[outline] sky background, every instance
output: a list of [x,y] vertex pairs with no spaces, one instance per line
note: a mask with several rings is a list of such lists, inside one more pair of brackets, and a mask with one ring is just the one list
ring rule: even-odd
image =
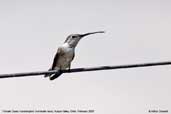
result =
[[[0,73],[10,73],[36,71],[46,71],[51,65],[58,46],[62,45],[65,39],[69,34],[76,33],[81,33],[92,32],[101,30],[105,30],[106,34],[99,34],[88,36],[80,41],[76,49],[76,55],[71,67],[73,68],[80,67],[89,67],[103,65],[117,65],[150,62],[168,61],[171,60],[170,46],[171,38],[171,0],[83,0],[85,1],[77,0],[0,0]],[[115,70],[64,74],[54,81],[50,81],[42,76],[4,79],[0,79],[0,110],[11,109],[21,110],[25,109],[34,110],[38,109],[51,110],[64,110],[76,109],[86,110],[91,109],[95,110],[95,114],[138,114],[148,114],[148,110],[171,110],[171,75],[171,66],[157,66],[159,67],[137,68],[133,69]]]

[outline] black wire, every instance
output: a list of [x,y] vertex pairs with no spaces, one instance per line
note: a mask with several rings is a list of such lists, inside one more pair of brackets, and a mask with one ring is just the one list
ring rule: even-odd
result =
[[[79,68],[75,68],[68,70],[63,70],[60,72],[65,73],[71,73],[91,71],[105,70],[120,69],[134,68],[143,67],[157,66],[166,65],[171,65],[171,61],[168,61],[164,62],[157,62],[149,63],[133,64],[125,65],[109,66],[99,66],[95,67]],[[59,71],[53,70],[51,71],[44,71],[30,72],[20,73],[4,74],[0,74],[0,78],[6,78],[19,77],[34,76],[40,75],[51,74],[57,73]]]

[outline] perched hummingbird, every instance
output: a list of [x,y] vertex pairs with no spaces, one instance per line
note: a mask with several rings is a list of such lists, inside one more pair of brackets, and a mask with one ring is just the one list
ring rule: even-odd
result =
[[46,74],[45,77],[49,77],[51,81],[52,80],[53,80],[57,78],[62,74],[61,70],[66,70],[66,69],[70,70],[71,66],[71,63],[74,58],[75,54],[75,48],[80,40],[81,39],[86,36],[89,35],[99,33],[104,33],[104,31],[99,31],[95,32],[92,32],[84,34],[72,34],[68,36],[64,42],[64,44],[58,48],[57,52],[54,58],[54,60],[52,66],[49,70],[49,71],[52,70],[58,70],[58,72],[54,74]]

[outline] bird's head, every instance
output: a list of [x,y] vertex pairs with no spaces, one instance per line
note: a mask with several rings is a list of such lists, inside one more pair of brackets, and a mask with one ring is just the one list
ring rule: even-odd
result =
[[80,40],[81,39],[86,36],[93,34],[100,33],[104,33],[104,31],[96,31],[98,32],[93,32],[82,34],[72,34],[68,36],[64,43],[68,43],[70,47],[76,47],[76,46]]

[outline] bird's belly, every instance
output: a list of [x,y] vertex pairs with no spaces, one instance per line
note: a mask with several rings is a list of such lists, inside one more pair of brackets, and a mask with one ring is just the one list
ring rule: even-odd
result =
[[73,61],[74,52],[75,51],[71,50],[67,49],[69,50],[64,50],[64,55],[59,58],[59,60],[58,65],[59,65],[61,69],[65,69],[69,67],[71,63],[72,59]]

